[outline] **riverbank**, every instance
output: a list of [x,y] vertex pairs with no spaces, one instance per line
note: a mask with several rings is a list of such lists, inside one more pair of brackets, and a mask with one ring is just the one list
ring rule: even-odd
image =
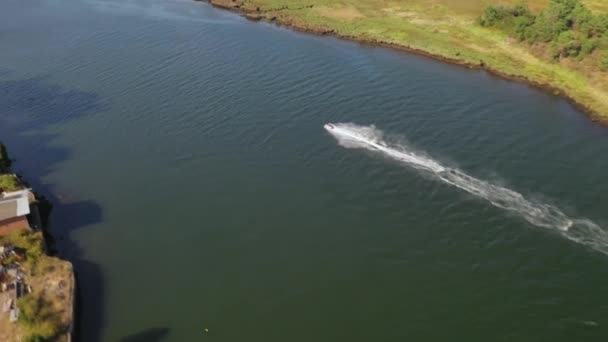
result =
[[46,231],[50,204],[44,197],[35,194],[20,177],[12,173],[11,166],[12,162],[4,146],[0,144],[0,179],[10,179],[10,182],[4,182],[0,194],[0,341],[71,341],[73,333],[76,285],[72,263],[52,256],[53,241]]
[[[455,4],[445,0],[427,1],[396,1],[388,3],[374,0],[368,1],[355,0],[336,2],[315,0],[302,2],[279,0],[236,1],[230,0],[204,0],[217,7],[241,13],[251,20],[264,20],[300,31],[322,35],[330,35],[359,42],[412,52],[443,61],[472,68],[484,69],[500,77],[525,82],[547,90],[556,95],[563,96],[588,113],[593,121],[608,124],[608,72],[598,69],[592,57],[584,60],[566,59],[556,62],[546,60],[540,47],[517,41],[497,29],[485,28],[477,24],[477,19],[487,3],[480,0],[470,0]],[[606,6],[600,2],[588,0],[584,3],[596,11],[606,11]],[[537,11],[548,3],[543,0],[530,1],[531,8]]]

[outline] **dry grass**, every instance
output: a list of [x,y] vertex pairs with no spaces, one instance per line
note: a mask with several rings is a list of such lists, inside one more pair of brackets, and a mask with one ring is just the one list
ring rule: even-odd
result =
[[[19,299],[18,304],[22,314],[17,325],[9,322],[8,315],[4,314],[0,317],[0,341],[22,341],[28,336],[36,335],[41,336],[53,336],[52,341],[64,341],[66,332],[73,320],[72,306],[74,283],[73,272],[71,263],[44,254],[42,233],[24,230],[0,237],[0,244],[8,243],[26,250],[27,260],[22,263],[22,268],[25,273],[26,284],[30,285],[33,292]],[[30,314],[30,320],[26,319],[28,310]]]
[[364,16],[359,12],[357,8],[351,6],[341,7],[324,7],[319,7],[314,9],[322,16],[334,19],[341,19],[349,21],[360,18]]

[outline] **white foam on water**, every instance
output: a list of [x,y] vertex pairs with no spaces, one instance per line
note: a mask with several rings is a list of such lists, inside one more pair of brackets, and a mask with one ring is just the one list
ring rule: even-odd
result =
[[324,126],[328,132],[338,140],[339,144],[347,148],[361,148],[377,152],[397,161],[426,173],[435,179],[458,188],[475,196],[486,200],[495,206],[516,214],[535,226],[554,230],[567,239],[590,247],[600,252],[608,255],[608,233],[593,221],[585,218],[571,218],[556,206],[528,199],[518,192],[468,175],[460,170],[444,166],[424,153],[415,150],[404,144],[390,144],[384,138],[383,132],[374,126],[361,126],[350,123],[339,123]]

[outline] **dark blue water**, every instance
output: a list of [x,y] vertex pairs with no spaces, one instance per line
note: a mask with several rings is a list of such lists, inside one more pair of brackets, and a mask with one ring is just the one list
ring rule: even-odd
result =
[[[83,341],[273,341],[603,341],[608,335],[608,241],[603,233],[608,224],[605,196],[608,191],[608,130],[594,125],[564,100],[521,84],[500,80],[481,71],[473,71],[393,51],[291,32],[268,24],[255,23],[189,0],[89,1],[4,1],[0,6],[0,135],[17,160],[16,168],[56,203],[51,225],[62,254],[76,263],[82,296],[79,326]],[[516,210],[494,205],[506,199],[475,194],[441,180],[437,175],[369,149],[345,149],[322,128],[325,122],[352,122],[364,128],[374,125],[397,150],[410,152],[495,187],[517,192]],[[575,222],[565,232],[556,224],[537,225],[521,209],[522,202],[553,210],[550,215]]]

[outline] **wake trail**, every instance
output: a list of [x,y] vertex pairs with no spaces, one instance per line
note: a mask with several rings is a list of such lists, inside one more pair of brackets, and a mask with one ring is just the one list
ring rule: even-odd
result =
[[593,221],[585,218],[571,218],[556,206],[528,199],[518,192],[471,176],[458,169],[446,167],[430,157],[403,144],[389,144],[384,138],[384,133],[373,126],[361,126],[350,123],[326,124],[325,129],[336,138],[339,144],[347,148],[360,148],[377,152],[411,167],[426,173],[435,179],[458,188],[479,198],[486,200],[495,206],[516,214],[535,226],[554,230],[567,239],[592,248],[608,256],[608,233]]

